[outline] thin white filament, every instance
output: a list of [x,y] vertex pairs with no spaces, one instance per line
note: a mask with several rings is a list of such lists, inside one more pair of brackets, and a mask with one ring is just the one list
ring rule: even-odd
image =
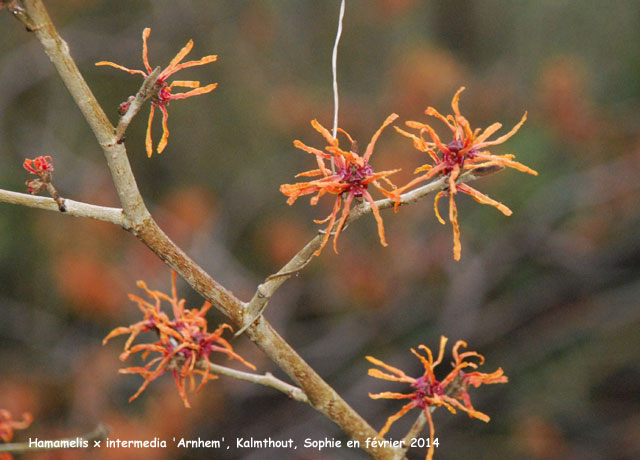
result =
[[[345,9],[345,0],[341,1],[339,14],[338,27],[335,41],[332,56],[332,70],[333,82],[334,104],[334,118],[332,135],[334,139],[337,137],[338,121],[339,101],[337,77],[337,58],[339,42],[342,32],[342,26]],[[332,157],[331,164],[332,172],[335,172],[335,165]]]

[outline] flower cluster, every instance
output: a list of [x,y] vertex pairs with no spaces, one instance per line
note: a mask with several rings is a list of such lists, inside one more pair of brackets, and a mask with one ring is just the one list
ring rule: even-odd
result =
[[[157,154],[161,154],[167,144],[169,133],[167,125],[168,117],[167,105],[173,100],[183,99],[194,96],[211,92],[217,87],[217,82],[200,88],[200,81],[193,81],[177,80],[167,83],[167,78],[179,71],[186,68],[207,64],[217,60],[217,55],[210,55],[194,61],[181,62],[193,48],[193,41],[189,40],[164,70],[162,70],[152,90],[151,105],[145,144],[148,157],[152,157],[153,149],[151,135],[152,124],[156,106],[161,110],[163,117],[163,135],[157,147]],[[101,66],[107,65],[134,74],[138,74],[145,78],[149,77],[153,70],[148,60],[148,53],[147,40],[151,32],[151,28],[145,28],[142,35],[143,43],[142,58],[145,70],[133,70],[109,61],[101,61],[95,64]],[[173,87],[193,88],[185,93],[172,94]],[[120,112],[128,110],[129,101],[120,105]]]
[[[256,370],[254,366],[235,353],[229,342],[222,337],[225,329],[233,329],[228,324],[222,324],[214,332],[209,332],[205,314],[212,305],[207,302],[199,309],[185,309],[185,299],[178,299],[176,287],[176,273],[172,272],[172,292],[171,296],[159,291],[150,290],[143,281],[138,281],[137,285],[144,290],[152,302],[131,294],[128,296],[136,303],[143,314],[143,320],[127,327],[119,327],[110,332],[103,341],[103,345],[114,337],[130,333],[124,347],[124,352],[119,356],[123,362],[133,354],[140,353],[145,360],[151,352],[160,354],[149,361],[142,367],[128,367],[119,371],[124,374],[139,374],[144,378],[144,382],[130,400],[136,399],[152,381],[168,371],[172,372],[179,393],[186,407],[190,407],[186,392],[188,379],[191,391],[198,391],[210,380],[216,379],[217,375],[210,373],[210,353],[215,352],[226,354],[230,358],[238,360],[251,369]],[[141,332],[156,332],[159,340],[151,343],[132,344]],[[171,304],[173,319],[161,310],[162,300]],[[201,383],[195,388],[195,374],[201,375]]]
[[[446,124],[453,134],[453,139],[447,144],[443,143],[432,127],[426,124],[407,120],[406,125],[419,131],[419,136],[395,127],[399,133],[412,139],[415,148],[429,155],[434,163],[424,165],[416,169],[415,173],[425,172],[395,192],[400,194],[419,183],[441,174],[448,178],[448,190],[440,192],[436,195],[434,205],[436,216],[440,223],[445,224],[438,211],[438,200],[445,195],[449,195],[449,219],[452,224],[454,245],[453,251],[455,260],[459,260],[461,253],[460,233],[458,221],[458,214],[454,196],[458,191],[472,196],[477,202],[493,206],[509,217],[512,213],[509,208],[465,184],[457,184],[456,182],[462,172],[493,166],[505,166],[537,176],[537,172],[522,164],[513,160],[514,155],[494,155],[486,148],[502,143],[514,135],[526,120],[526,111],[518,124],[507,133],[493,140],[488,139],[503,126],[499,123],[494,123],[482,131],[478,129],[473,130],[468,121],[459,111],[459,94],[466,88],[462,87],[455,94],[452,101],[453,115],[444,116],[431,106],[426,109],[426,114],[437,118]],[[424,133],[429,135],[429,141],[424,138]]]
[[54,200],[58,206],[58,209],[62,212],[66,211],[64,200],[59,195],[52,183],[52,179],[54,168],[51,156],[39,156],[33,159],[25,159],[22,166],[29,172],[37,176],[37,179],[28,180],[25,182],[28,192],[32,194],[37,194],[45,189]]
[[[410,400],[400,410],[388,418],[378,436],[382,438],[390,428],[393,423],[415,407],[421,409],[427,417],[430,431],[430,444],[426,459],[431,460],[433,456],[435,431],[431,415],[431,411],[436,407],[444,406],[452,413],[456,413],[456,408],[466,412],[470,417],[477,418],[485,422],[490,420],[489,416],[474,409],[471,403],[468,391],[470,386],[478,387],[482,384],[501,383],[506,383],[508,379],[501,368],[492,373],[488,374],[475,371],[484,361],[484,357],[475,351],[468,351],[460,352],[460,348],[468,346],[465,342],[460,340],[456,342],[452,352],[453,356],[452,369],[444,379],[438,381],[435,376],[434,370],[442,361],[447,340],[446,336],[441,336],[438,356],[435,360],[430,349],[422,344],[418,348],[426,352],[426,357],[418,353],[414,348],[410,351],[420,360],[424,368],[424,374],[416,378],[408,376],[401,370],[391,366],[371,356],[365,357],[369,362],[389,372],[384,372],[376,368],[369,369],[368,374],[373,377],[389,381],[408,383],[413,390],[409,393],[386,392],[368,395],[373,399],[399,399]],[[479,364],[468,360],[472,358],[479,359]],[[466,368],[475,369],[471,372],[465,372]]]
[[[32,423],[33,419],[30,413],[24,413],[22,421],[13,420],[11,413],[4,409],[0,409],[0,441],[9,442],[13,439],[14,430],[22,430],[27,428]],[[4,453],[0,453],[0,460],[13,460],[11,454]]]
[[36,179],[26,181],[26,185],[29,193],[36,194],[46,188],[46,184],[51,183],[52,177],[52,173],[54,169],[51,156],[39,156],[33,159],[25,159],[23,166],[30,173],[39,177]]
[[[339,132],[346,136],[351,145],[349,152],[340,148],[338,139],[333,137],[330,132],[314,119],[311,124],[326,140],[328,144],[324,151],[308,146],[298,140],[294,141],[294,146],[316,157],[318,168],[298,174],[296,177],[322,177],[310,181],[293,184],[283,184],[279,190],[288,197],[287,203],[291,205],[302,195],[317,194],[311,198],[311,205],[316,205],[320,197],[328,193],[336,196],[332,211],[327,218],[314,222],[319,223],[328,223],[322,243],[315,254],[319,255],[326,244],[333,230],[334,233],[334,249],[337,254],[337,240],[347,220],[354,199],[368,201],[377,222],[379,238],[382,245],[387,246],[382,219],[377,205],[367,189],[371,183],[385,196],[391,198],[396,195],[382,187],[378,181],[384,180],[395,189],[387,177],[400,170],[375,172],[369,163],[375,144],[383,129],[394,121],[399,115],[391,114],[372,137],[362,157],[357,153],[357,144],[346,131],[338,128]],[[332,161],[332,169],[328,169],[325,160]],[[338,213],[342,207],[342,212],[338,221]]]

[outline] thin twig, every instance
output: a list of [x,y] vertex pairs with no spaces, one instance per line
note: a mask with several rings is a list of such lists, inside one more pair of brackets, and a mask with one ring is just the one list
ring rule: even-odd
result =
[[[423,431],[424,427],[427,422],[427,418],[424,411],[420,411],[420,414],[402,441],[402,450],[405,452],[410,448],[412,439],[416,438]],[[429,408],[432,414],[435,409],[435,406],[433,406]]]
[[[95,447],[94,442],[101,441],[108,437],[110,429],[106,424],[99,423],[97,427],[92,431],[82,436],[74,438],[68,438],[52,441],[49,447],[33,445],[29,442],[0,444],[0,453],[20,453],[40,451],[46,451],[66,449],[86,449]],[[80,441],[87,441],[87,447],[82,446]],[[69,443],[75,443],[75,447],[70,447]]]
[[[68,199],[64,199],[65,210],[64,215],[89,218],[101,221],[112,223],[126,228],[124,215],[122,209],[93,205]],[[59,205],[54,199],[47,197],[37,196],[0,189],[0,202],[2,202],[52,211],[60,212]]]
[[246,381],[262,385],[273,388],[284,393],[290,398],[303,403],[308,403],[309,401],[305,393],[299,388],[289,384],[275,377],[270,373],[266,373],[261,375],[240,371],[212,363],[210,363],[209,368],[211,372]]
[[120,119],[115,132],[118,144],[123,142],[124,135],[130,123],[140,110],[143,104],[151,95],[151,90],[156,83],[161,72],[161,68],[159,65],[145,79],[134,99],[130,103],[128,109]]

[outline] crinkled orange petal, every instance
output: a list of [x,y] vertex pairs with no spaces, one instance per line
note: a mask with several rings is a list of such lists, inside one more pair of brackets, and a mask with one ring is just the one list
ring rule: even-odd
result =
[[536,176],[539,174],[534,170],[518,162],[505,157],[500,157],[492,155],[478,154],[476,158],[483,160],[487,160],[487,165],[493,164],[504,165],[523,172]]
[[323,170],[319,169],[315,169],[317,170],[312,170],[296,174],[294,177],[314,177],[319,175],[323,175]]
[[467,413],[470,417],[478,419],[486,423],[490,422],[490,417],[482,412],[477,411],[472,407],[467,407],[454,398],[443,395],[441,398],[450,404]]
[[118,327],[113,330],[103,339],[102,344],[105,345],[108,341],[114,337],[125,334],[131,333],[131,329],[128,327]]
[[366,359],[373,364],[383,368],[402,378],[407,379],[407,381],[412,381],[415,380],[409,377],[401,370],[395,367],[391,366],[376,358],[371,356],[365,356],[365,360]]
[[444,225],[446,223],[442,218],[439,212],[438,207],[438,203],[441,197],[446,195],[448,193],[445,191],[440,191],[436,196],[434,200],[434,208],[435,214],[439,222]]
[[463,85],[454,95],[453,99],[452,100],[452,105],[451,105],[455,115],[457,116],[461,116],[459,108],[459,102],[460,94],[466,89]]
[[449,211],[449,219],[452,225],[453,229],[453,240],[454,244],[453,248],[454,260],[459,261],[461,256],[461,252],[460,231],[458,221],[458,213],[453,194],[450,194],[449,199],[450,208]]
[[371,156],[376,143],[381,133],[385,128],[399,117],[397,114],[393,113],[387,117],[379,129],[373,135],[370,142],[367,147],[363,156],[364,161],[367,162]]
[[203,87],[198,87],[188,92],[175,94],[171,94],[170,99],[173,100],[178,100],[211,92],[217,87],[218,83],[214,83]]
[[[439,119],[443,122],[450,128],[452,132],[456,133],[456,126],[453,124],[444,116],[433,107],[428,107],[425,111],[425,115],[433,116]],[[423,125],[419,129],[426,129],[428,125],[421,124]],[[406,122],[407,125],[411,127],[419,125],[416,121],[416,125],[409,125],[409,122]]]
[[415,349],[411,348],[411,352],[420,360],[425,370],[424,375],[425,377],[434,382],[435,378],[432,365],[433,357],[430,349],[424,345],[420,345],[419,348],[425,350],[428,356],[428,359],[418,353]]
[[491,125],[485,129],[483,133],[474,139],[474,145],[477,149],[477,145],[480,144],[485,141],[494,133],[499,130],[502,126],[502,124],[496,122]]
[[166,77],[176,72],[175,68],[186,55],[190,52],[193,47],[193,40],[189,40],[188,42],[178,53],[172,60],[168,66],[162,71],[160,78]]
[[148,58],[148,48],[147,41],[151,31],[151,29],[147,27],[143,31],[142,35],[143,43],[142,57],[144,65],[150,75],[151,71],[152,73],[152,69],[149,63]]
[[400,377],[388,374],[374,368],[368,370],[368,374],[369,376],[384,380],[398,382],[413,383],[414,379],[406,376],[404,377]]
[[320,247],[314,253],[314,255],[319,256],[329,239],[337,217],[337,215],[342,203],[342,199],[339,194],[336,198],[332,211],[329,217],[330,217],[329,222],[326,228]]
[[341,216],[334,234],[333,245],[334,250],[336,254],[338,253],[337,246],[337,241],[340,234],[344,226],[349,215],[350,208],[354,195],[350,192],[344,202]]
[[449,174],[448,182],[449,184],[449,193],[453,196],[457,191],[457,186],[456,182],[458,178],[460,171],[460,166],[456,163],[453,168]]
[[458,184],[458,190],[471,196],[475,199],[474,200],[482,204],[489,205],[494,207],[501,211],[504,215],[508,216],[512,215],[512,211],[508,207],[501,203],[476,190],[476,189],[465,184]]
[[352,146],[355,142],[348,132],[340,128],[337,128],[337,132],[339,132],[346,136],[349,141]]
[[445,163],[441,163],[428,170],[425,174],[414,179],[407,184],[399,188],[395,193],[401,194],[403,193],[415,185],[419,183],[427,180],[433,177],[440,172],[445,168]]
[[130,69],[112,62],[106,61],[101,61],[94,64],[97,66],[110,66],[127,72],[131,74],[139,74],[145,77],[148,75],[144,73],[144,72],[140,70]]
[[376,221],[377,223],[377,227],[380,240],[382,246],[388,246],[386,241],[384,228],[382,218],[379,211],[378,207],[373,199],[369,193],[365,190],[363,193],[363,195],[368,202],[369,202]]
[[434,166],[427,164],[426,164],[419,167],[414,170],[414,174],[419,174],[417,173],[425,171],[429,171],[434,168],[432,167]]
[[169,132],[167,123],[169,114],[165,106],[161,105],[159,107],[162,112],[163,119],[162,120],[162,127],[163,133],[160,141],[157,147],[157,153],[160,155],[165,148],[168,142]]
[[384,426],[383,426],[378,434],[378,438],[383,438],[390,428],[393,423],[403,416],[408,412],[415,407],[414,402],[410,402],[405,405],[397,412],[393,415],[388,418]]
[[199,88],[200,86],[200,82],[198,81],[191,81],[175,80],[169,85],[172,89],[173,86],[192,88]]
[[394,126],[394,129],[403,136],[411,138],[413,141],[414,147],[418,150],[425,152],[429,149],[429,143],[423,139],[396,126]]
[[525,112],[522,118],[519,123],[514,126],[509,132],[502,136],[494,140],[490,141],[481,142],[474,146],[478,149],[483,148],[489,145],[496,145],[502,143],[511,137],[517,132],[527,119],[527,112]]
[[442,335],[440,339],[439,352],[438,357],[434,363],[433,361],[432,368],[434,368],[435,367],[442,362],[446,345],[448,339],[446,336]]
[[217,55],[209,55],[197,60],[185,62],[178,65],[173,68],[172,74],[177,72],[180,70],[191,67],[196,66],[204,65],[213,62],[217,60]]
[[155,105],[151,103],[151,107],[148,122],[148,126],[147,128],[145,144],[148,157],[151,158],[153,153],[152,140],[152,124],[154,116]]
[[376,181],[379,179],[384,179],[389,176],[398,172],[402,170],[400,169],[397,169],[393,170],[384,171],[376,173],[375,173],[361,181],[361,184],[366,185]]
[[473,372],[465,374],[465,380],[468,384],[472,385],[477,388],[482,384],[503,383],[508,382],[508,377],[504,375],[502,368],[498,368],[495,372],[489,374],[477,372]]
[[444,152],[449,152],[449,150],[447,146],[442,143],[439,137],[435,131],[430,126],[426,125],[425,126],[424,130],[425,129],[428,133],[438,148],[439,149]]
[[429,446],[426,458],[426,460],[432,460],[434,452],[435,447],[434,443],[435,437],[435,430],[430,408],[431,407],[427,406],[423,409],[428,422],[429,428]]
[[298,140],[294,140],[294,143],[293,141],[295,147],[302,150],[306,152],[317,156],[324,159],[330,159],[331,155],[327,153],[313,147],[308,146],[302,142]]
[[329,145],[333,146],[337,146],[338,142],[327,129],[322,126],[316,119],[315,119],[311,121],[311,124],[315,130],[319,132],[327,141]]

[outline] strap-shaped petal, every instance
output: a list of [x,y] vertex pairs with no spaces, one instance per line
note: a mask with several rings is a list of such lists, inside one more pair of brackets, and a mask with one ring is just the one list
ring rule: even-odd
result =
[[173,94],[170,95],[170,99],[173,100],[183,99],[194,96],[211,92],[217,87],[218,83],[214,83],[203,87],[198,87],[192,90],[185,93]]
[[151,30],[150,28],[145,28],[142,33],[143,45],[142,55],[143,63],[149,74],[153,71],[149,63],[148,58],[148,46],[147,41],[150,34]]
[[101,61],[94,64],[97,66],[110,66],[127,72],[131,74],[139,74],[145,77],[148,75],[146,73],[140,70],[130,69],[126,67],[117,64],[109,61]]
[[178,53],[172,60],[168,66],[162,71],[160,78],[166,77],[176,72],[175,68],[184,58],[190,52],[193,47],[193,40],[189,40],[188,42]]
[[216,55],[210,55],[202,58],[198,60],[185,62],[174,67],[172,73],[175,73],[180,70],[191,67],[196,66],[204,65],[216,61],[218,56]]
[[387,117],[381,126],[374,134],[371,139],[371,140],[366,149],[363,158],[367,163],[373,152],[374,147],[381,133],[385,128],[399,117],[397,114],[393,113]]
[[168,124],[168,119],[169,113],[164,105],[159,106],[163,116],[162,123],[162,129],[163,133],[160,141],[158,145],[157,151],[160,155],[165,148],[167,144],[169,135]]

